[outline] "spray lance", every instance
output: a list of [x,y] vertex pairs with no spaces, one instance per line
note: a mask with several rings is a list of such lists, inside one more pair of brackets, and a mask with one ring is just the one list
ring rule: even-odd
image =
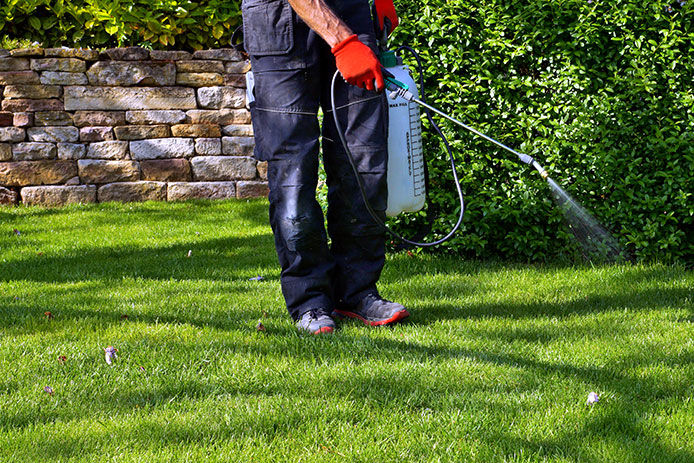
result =
[[543,179],[548,179],[548,174],[544,168],[531,156],[519,152],[490,137],[467,125],[455,118],[429,105],[420,99],[416,98],[414,94],[410,92],[408,86],[403,83],[396,80],[394,75],[385,70],[385,79],[387,89],[391,91],[391,99],[393,95],[400,97],[407,101],[413,102],[453,122],[471,132],[479,136],[516,155],[522,162],[533,166],[539,172]]
[[[419,107],[423,108],[430,123],[442,140],[447,151],[460,205],[459,215],[456,224],[443,238],[432,242],[418,242],[404,238],[386,226],[369,202],[355,161],[348,146],[338,117],[335,102],[335,86],[339,71],[335,72],[331,85],[331,108],[337,132],[355,175],[365,205],[373,220],[380,225],[391,235],[408,244],[421,247],[430,247],[443,243],[452,237],[461,225],[464,213],[464,200],[457,174],[456,164],[449,144],[444,134],[431,116],[433,112],[517,156],[521,162],[531,165],[539,172],[543,179],[547,179],[548,175],[544,168],[532,157],[517,151],[484,134],[453,117],[426,103],[424,95],[420,98],[410,70],[395,53],[387,49],[387,38],[390,25],[388,18],[384,18],[384,24],[382,30],[377,19],[373,22],[379,40],[380,58],[383,67],[382,71],[390,99],[388,113],[389,120],[388,131],[388,160],[387,171],[388,197],[386,215],[392,217],[404,212],[416,212],[424,207],[426,196],[426,164],[423,157],[421,135],[421,125]],[[408,50],[415,58],[418,65],[420,88],[423,88],[423,77],[421,61],[415,50],[406,46],[400,46],[397,51]]]

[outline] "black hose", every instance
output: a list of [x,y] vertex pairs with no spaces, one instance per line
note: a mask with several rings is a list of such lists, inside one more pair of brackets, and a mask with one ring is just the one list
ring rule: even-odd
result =
[[[378,216],[370,204],[367,197],[364,185],[351,152],[348,146],[342,129],[337,116],[337,109],[335,103],[335,83],[340,71],[336,71],[331,82],[331,107],[336,128],[337,133],[341,141],[349,162],[356,177],[357,183],[366,208],[369,213],[375,222],[384,228],[389,234],[405,243],[415,246],[422,247],[432,247],[443,243],[451,238],[460,227],[464,214],[464,199],[457,174],[455,161],[449,144],[445,136],[433,119],[428,109],[425,110],[428,119],[444,143],[451,163],[451,167],[460,203],[460,211],[458,219],[451,231],[444,237],[436,241],[427,243],[423,242],[418,242],[406,239],[389,228],[385,224]],[[419,57],[415,51],[409,47],[403,46],[398,49],[406,49],[414,55],[417,61],[419,68],[420,88],[423,88],[423,81],[421,63]],[[425,101],[423,97],[421,101]]]

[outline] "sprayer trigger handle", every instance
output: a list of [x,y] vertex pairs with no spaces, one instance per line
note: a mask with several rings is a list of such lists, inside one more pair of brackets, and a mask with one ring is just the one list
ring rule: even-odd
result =
[[399,89],[409,90],[408,86],[402,82],[398,81],[392,73],[388,71],[385,67],[381,67],[382,74],[386,83],[386,87],[388,90],[395,91]]

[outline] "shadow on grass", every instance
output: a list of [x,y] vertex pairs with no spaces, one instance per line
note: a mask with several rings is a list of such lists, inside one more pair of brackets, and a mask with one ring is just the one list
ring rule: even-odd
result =
[[[246,274],[250,268],[277,266],[272,235],[268,233],[241,238],[232,236],[208,240],[193,239],[188,243],[157,247],[129,245],[93,248],[67,252],[60,256],[32,254],[12,261],[10,265],[5,264],[0,281],[27,281],[56,283],[115,280],[126,278],[139,278],[159,280],[185,280],[210,279],[225,281]],[[187,257],[191,250],[191,258]]]
[[685,303],[691,299],[692,294],[691,290],[683,288],[675,288],[657,289],[639,290],[635,293],[603,294],[592,294],[588,296],[559,303],[553,303],[544,301],[521,303],[506,302],[478,304],[467,306],[461,306],[448,303],[426,302],[414,308],[417,319],[413,322],[422,325],[436,324],[442,320],[459,319],[474,319],[494,317],[501,317],[515,319],[542,317],[567,317],[592,313],[600,313],[612,311],[628,311],[650,310],[667,305],[683,307]]
[[[586,454],[585,443],[599,439],[608,447],[615,447],[627,458],[622,461],[693,461],[694,451],[672,448],[656,439],[643,419],[658,408],[658,402],[686,398],[688,381],[685,377],[680,384],[667,384],[657,378],[625,373],[621,366],[622,360],[633,362],[643,370],[656,365],[675,367],[690,364],[694,357],[690,351],[673,359],[663,356],[620,359],[617,363],[603,367],[577,366],[556,362],[533,360],[523,356],[444,346],[427,346],[414,342],[342,334],[333,339],[306,339],[307,348],[287,351],[270,336],[267,344],[231,345],[222,341],[203,348],[257,357],[281,355],[307,362],[316,362],[316,353],[311,347],[328,346],[330,351],[322,351],[321,360],[329,364],[340,359],[360,363],[371,356],[402,361],[430,360],[434,369],[444,359],[463,358],[482,365],[491,365],[523,371],[518,380],[505,391],[503,384],[478,384],[476,378],[461,378],[443,385],[433,384],[427,374],[412,375],[405,372],[377,373],[365,368],[349,375],[304,375],[291,381],[290,385],[281,381],[243,380],[233,377],[152,383],[140,379],[142,386],[134,391],[122,392],[117,389],[90,391],[81,399],[89,402],[89,415],[116,417],[133,413],[138,409],[153,410],[177,401],[242,397],[255,401],[279,399],[299,402],[306,399],[307,390],[338,391],[348,401],[367,404],[372,409],[417,415],[426,411],[434,417],[441,416],[440,427],[435,430],[444,436],[449,433],[451,404],[446,397],[458,397],[458,401],[487,415],[502,412],[509,421],[530,411],[527,404],[489,401],[475,404],[465,399],[488,389],[489,394],[532,394],[544,385],[565,377],[585,385],[586,390],[611,391],[614,395],[594,416],[587,410],[578,429],[555,433],[546,438],[519,437],[517,431],[477,425],[466,431],[466,438],[484,442],[496,456],[536,455],[542,458],[567,458],[571,461],[602,461],[597,455]],[[110,438],[128,442],[141,440],[143,435],[153,435],[162,446],[205,441],[223,441],[236,438],[246,430],[270,440],[290,438],[292,432],[309,419],[300,409],[261,417],[245,415],[232,407],[228,412],[237,416],[240,426],[224,426],[215,415],[204,425],[169,425],[145,418],[138,429],[109,429]],[[72,411],[69,407],[45,408],[5,418],[5,427],[18,428],[61,420],[79,420],[85,411]],[[65,458],[85,455],[84,437],[69,437],[59,445],[45,441],[33,447],[44,456]],[[369,346],[367,350],[355,353],[352,349],[366,341]],[[202,347],[191,347],[186,357],[196,357]],[[582,404],[565,404],[576,411]],[[273,337],[277,339],[294,334],[284,333]],[[205,368],[215,370],[214,362]]]
[[[184,348],[186,358],[202,357],[209,350],[258,359],[280,357],[291,361],[364,364],[369,361],[430,362],[433,368],[450,368],[450,359],[516,370],[516,383],[485,385],[467,377],[438,386],[424,376],[372,372],[366,367],[355,375],[301,375],[288,385],[269,376],[265,382],[218,376],[150,384],[133,374],[136,387],[123,391],[116,388],[76,392],[71,399],[88,405],[73,409],[67,404],[50,407],[28,408],[15,414],[2,414],[2,428],[13,429],[84,418],[86,408],[90,416],[130,415],[137,408],[160,409],[175,401],[213,399],[226,395],[300,400],[318,384],[323,391],[341,391],[346,399],[390,411],[415,412],[430,409],[434,415],[450,413],[446,397],[468,397],[488,388],[490,394],[502,392],[531,394],[552,381],[567,379],[585,385],[586,391],[595,389],[615,394],[608,411],[590,418],[577,429],[544,439],[533,437],[521,438],[510,430],[480,426],[470,432],[470,438],[486,443],[494,454],[512,459],[522,454],[551,458],[600,461],[593,455],[585,455],[584,439],[598,439],[619,448],[628,461],[640,461],[646,451],[664,461],[694,461],[693,451],[670,448],[652,435],[640,420],[656,410],[657,402],[687,398],[689,380],[669,380],[627,372],[655,367],[682,368],[694,363],[694,354],[689,350],[676,357],[653,353],[627,355],[604,367],[579,366],[486,349],[461,348],[439,343],[427,343],[339,333],[332,339],[298,339],[294,327],[286,323],[260,339],[249,323],[257,314],[237,308],[231,314],[218,312],[188,313],[183,310],[136,314],[134,322],[183,324],[246,333],[246,342],[219,341]],[[124,278],[154,279],[164,285],[167,280],[214,281],[214,289],[199,296],[229,297],[246,289],[237,280],[246,281],[252,269],[277,266],[270,230],[265,234],[241,238],[232,236],[196,241],[193,258],[186,257],[190,245],[101,247],[58,257],[29,256],[18,259],[0,277],[0,281],[24,281],[44,283],[85,283],[79,287],[58,288],[47,285],[44,300],[66,300],[61,319],[91,319],[101,327],[121,323],[122,308],[108,304],[107,289]],[[499,287],[478,285],[474,280],[476,273],[523,268],[519,266],[464,264],[448,259],[403,264],[396,257],[391,279],[410,284],[409,292],[423,295],[413,310],[412,325],[425,327],[454,319],[561,317],[626,310],[632,311],[684,306],[692,301],[689,288],[672,287],[679,274],[667,268],[627,268],[608,282],[587,282],[587,295],[562,302],[507,300],[501,303],[473,303],[461,307],[446,301],[455,295],[499,291]],[[152,420],[143,422],[137,429],[104,430],[124,441],[141,440],[143,435],[155,435],[161,446],[177,446],[184,442],[220,441],[239,437],[239,429],[221,425],[213,420],[206,425],[166,425]],[[539,325],[505,331],[501,328],[465,331],[459,334],[510,343],[544,344],[560,336],[577,339],[603,335],[597,327],[571,327],[557,333]],[[85,448],[85,436],[73,435],[56,442],[42,442],[24,447],[35,450],[34,459],[98,456],[98,435],[90,441],[95,448]],[[296,411],[256,419],[247,416],[245,426],[268,439],[285,439],[307,418]],[[438,292],[441,296],[427,295],[428,287],[416,279],[431,273],[438,275],[453,274],[463,278]],[[529,411],[526,404],[488,403],[475,405],[488,414],[500,407],[506,416],[520,416]],[[46,309],[40,299],[35,305],[10,301],[17,316],[41,317]],[[177,221],[176,213],[146,213],[146,208],[127,221]],[[0,392],[9,393],[20,386],[5,379]],[[533,271],[549,275],[564,268],[533,267]],[[12,334],[13,316],[0,321],[7,334]],[[181,287],[162,288],[156,293],[164,299]],[[256,208],[245,219],[256,224],[260,213]],[[652,280],[664,283],[658,287],[637,287]],[[55,211],[35,211],[49,218]],[[27,329],[37,332],[43,329],[34,324]],[[44,324],[46,330],[55,329],[56,324]],[[107,224],[109,217],[98,217]]]

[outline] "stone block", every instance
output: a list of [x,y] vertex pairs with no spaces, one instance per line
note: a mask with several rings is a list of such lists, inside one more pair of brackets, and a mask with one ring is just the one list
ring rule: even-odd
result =
[[2,71],[0,74],[0,85],[8,85],[31,84],[40,84],[39,74],[33,71]]
[[79,48],[77,49],[72,49],[73,53],[74,53],[74,57],[86,60],[87,61],[96,61],[99,57],[99,52],[96,50]]
[[10,50],[10,55],[13,57],[36,57],[44,55],[44,49],[40,47],[25,47],[27,48],[22,48]]
[[193,109],[197,106],[194,89],[190,88],[170,87],[135,87],[131,88],[111,87],[90,87],[75,86],[64,89],[65,110],[126,110],[149,109]]
[[74,58],[44,58],[40,59],[31,59],[30,64],[32,70],[37,71],[56,71],[65,72],[82,73],[86,71],[86,63],[82,60]]
[[110,59],[116,61],[120,60],[129,61],[145,60],[149,59],[149,50],[139,47],[120,47],[118,48],[112,48],[105,50],[104,54]]
[[73,123],[72,115],[70,113],[63,111],[41,111],[35,113],[34,121],[36,126],[71,126]]
[[100,142],[89,143],[87,154],[87,158],[92,159],[121,160],[128,158],[128,142],[124,141],[104,141]]
[[178,61],[176,64],[176,70],[180,73],[216,73],[220,74],[225,72],[225,66],[221,61],[211,60],[199,60],[190,60]]
[[134,62],[112,61],[100,61],[91,66],[86,75],[91,85],[116,86],[132,86],[137,85],[158,86],[156,87],[176,85],[176,67],[173,63],[159,62]]
[[85,159],[77,161],[79,176],[82,182],[86,184],[103,184],[115,182],[119,182],[136,181],[140,179],[140,172],[138,163],[134,161],[118,161]]
[[59,98],[61,94],[61,86],[47,85],[26,84],[24,85],[9,85],[5,87],[3,94],[4,98],[19,98],[34,99],[55,98]]
[[223,109],[219,110],[191,110],[186,112],[186,123],[191,124],[216,124],[224,126],[235,124],[246,124],[251,123],[250,112],[244,109]]
[[197,138],[195,141],[195,151],[197,155],[212,156],[217,156],[222,154],[222,144],[220,138]]
[[25,129],[17,127],[0,127],[0,142],[19,142],[24,141],[25,137]]
[[185,51],[176,51],[174,50],[170,51],[154,50],[150,50],[150,58],[153,60],[164,60],[168,61],[189,60],[192,58],[192,53]]
[[64,109],[63,102],[57,99],[4,99],[1,105],[3,111],[20,112],[53,111],[63,111]]
[[224,79],[221,74],[213,73],[178,73],[176,77],[176,84],[179,85],[193,87],[206,87],[223,85]]
[[8,127],[13,125],[14,117],[12,112],[7,112],[4,111],[0,112],[0,127]]
[[144,182],[120,183],[116,183],[105,185],[99,188],[98,193],[98,200],[101,202],[113,201],[126,202],[154,201],[161,201],[166,199],[167,187],[166,183],[160,182],[142,181]]
[[267,182],[255,181],[238,181],[237,184],[237,198],[240,199],[256,198],[261,197],[267,197],[269,194],[269,188]]
[[246,89],[246,79],[244,74],[224,74],[224,85],[239,88]]
[[191,180],[191,169],[188,160],[184,159],[164,159],[160,160],[145,160],[140,163],[143,180],[182,182],[186,182]]
[[230,125],[227,125],[222,128],[223,135],[228,136],[239,136],[252,137],[254,134],[252,125],[248,124],[234,124]]
[[81,185],[79,186],[46,186],[26,187],[21,189],[21,196],[23,204],[29,206],[37,206],[52,207],[61,206],[69,204],[83,204],[96,202],[97,187],[93,185]]
[[229,62],[225,63],[225,72],[231,74],[244,74],[252,69],[249,60],[243,60],[245,61]]
[[10,57],[10,53],[9,50],[5,49],[0,49],[0,58],[6,58]]
[[12,158],[12,151],[11,144],[7,143],[0,143],[0,161],[10,161]]
[[30,112],[14,112],[13,115],[13,125],[16,127],[23,127],[21,128],[29,127],[34,125],[34,113]]
[[262,161],[257,163],[257,167],[258,175],[261,180],[268,180],[268,175],[267,177],[268,169],[268,165],[267,161]]
[[228,199],[236,197],[235,182],[192,182],[180,183],[172,182],[168,184],[167,197],[167,201],[179,201],[193,199]]
[[144,140],[130,142],[131,159],[141,160],[173,158],[182,158],[189,157],[194,155],[194,140],[186,138],[164,138],[160,139]]
[[221,136],[221,130],[219,125],[211,124],[179,124],[171,126],[171,132],[174,137],[202,137],[209,138]]
[[243,180],[254,179],[256,175],[256,163],[252,158],[248,157],[199,156],[192,158],[191,163],[195,179],[202,181],[235,180]]
[[33,142],[21,142],[13,145],[12,150],[14,161],[31,161],[56,159],[57,155],[57,149],[55,143]]
[[237,88],[229,87],[205,87],[197,89],[197,96],[200,107],[210,109],[233,108],[243,108],[245,105],[245,91]]
[[8,186],[25,186],[51,184],[60,184],[77,175],[77,167],[73,161],[58,160],[56,161],[24,161],[0,163],[0,184]]
[[74,143],[57,143],[57,151],[58,159],[67,160],[75,160],[84,159],[86,156],[86,147],[84,144]]
[[185,112],[178,110],[168,111],[170,110],[145,110],[143,111],[127,111],[125,117],[128,123],[136,125],[149,124],[167,124],[171,125],[180,123],[184,121],[186,117]]
[[95,50],[80,48],[76,48],[61,47],[59,48],[48,48],[44,50],[44,56],[47,57],[72,58],[79,58],[84,60],[91,61],[97,60],[99,56],[99,52]]
[[163,138],[170,137],[170,130],[168,125],[127,125],[114,128],[115,135],[118,140],[137,140],[157,138]]
[[74,177],[66,181],[64,185],[69,186],[79,185],[80,183],[79,175]]
[[2,58],[0,61],[0,72],[13,71],[23,71],[30,70],[30,64],[29,59],[25,58]]
[[226,155],[234,155],[251,156],[253,153],[255,144],[253,137],[238,137],[222,137],[222,152]]
[[117,126],[126,124],[126,112],[122,111],[76,111],[73,117],[74,125],[78,127],[95,126]]
[[75,142],[79,140],[79,129],[75,127],[31,127],[27,129],[28,140],[32,141],[43,142],[51,142],[55,143],[60,142]]
[[233,48],[223,48],[219,49],[198,50],[193,53],[193,59],[210,60],[240,61],[242,58],[241,54]]
[[18,197],[17,193],[13,190],[6,188],[0,186],[0,205],[5,206],[9,206],[16,205]]
[[84,73],[74,73],[54,71],[45,71],[41,73],[40,82],[45,85],[63,85],[67,86],[74,85],[84,85],[88,84],[88,79]]
[[112,128],[108,126],[94,126],[90,127],[80,127],[80,141],[85,142],[91,142],[110,141],[115,140]]

